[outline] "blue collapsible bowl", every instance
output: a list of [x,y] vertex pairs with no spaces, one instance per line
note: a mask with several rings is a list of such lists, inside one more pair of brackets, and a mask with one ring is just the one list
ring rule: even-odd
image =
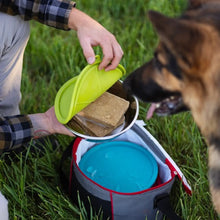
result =
[[85,153],[82,157],[79,163],[79,167],[84,174],[89,178],[98,184],[107,189],[122,193],[132,193],[141,191],[152,187],[156,180],[158,175],[158,166],[156,161],[152,154],[145,148],[137,144],[125,141],[113,141],[111,142],[105,142],[94,146]]

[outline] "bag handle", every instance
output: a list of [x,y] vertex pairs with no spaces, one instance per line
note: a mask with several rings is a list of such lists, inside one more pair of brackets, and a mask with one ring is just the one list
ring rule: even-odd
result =
[[162,194],[156,197],[154,202],[155,208],[157,208],[166,216],[171,220],[181,220],[181,219],[174,211],[171,206],[170,198],[168,193],[164,193],[166,194]]

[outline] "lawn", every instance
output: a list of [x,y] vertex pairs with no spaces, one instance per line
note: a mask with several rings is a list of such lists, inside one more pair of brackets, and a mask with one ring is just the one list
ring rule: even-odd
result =
[[[25,220],[34,219],[38,220],[75,219],[86,220],[86,213],[83,208],[77,208],[62,190],[58,173],[59,163],[62,153],[72,138],[61,135],[53,136],[60,144],[59,148],[53,149],[50,143],[46,144],[43,155],[33,154],[27,150],[23,158],[20,154],[10,163],[6,163],[4,156],[0,158],[0,190],[9,200],[10,219],[18,219]],[[22,85],[22,95],[21,110],[23,114],[43,112],[53,105],[56,94],[59,89],[67,80],[80,73],[87,63],[84,57],[75,32],[58,30],[44,26],[31,20],[31,36],[25,52]],[[156,116],[149,121],[145,120],[148,105],[140,102],[140,111],[139,118],[146,122],[146,127],[170,155],[181,169],[191,185],[193,192],[192,196],[187,195],[179,181],[176,182],[172,192],[172,201],[174,209],[183,219],[192,220],[213,220],[217,219],[211,203],[207,177],[207,148],[203,138],[192,119],[190,112],[184,113],[170,117],[161,118]],[[89,0],[82,0],[77,3],[77,7],[87,13],[98,21],[116,36],[124,51],[124,56],[121,62],[128,74],[152,57],[158,39],[147,17],[147,11],[151,9],[159,11],[170,16],[178,16],[184,9],[187,3],[183,0],[145,0],[141,1],[105,0],[101,1]],[[101,55],[101,49],[95,48],[96,53]],[[93,219],[102,219],[95,215]]]

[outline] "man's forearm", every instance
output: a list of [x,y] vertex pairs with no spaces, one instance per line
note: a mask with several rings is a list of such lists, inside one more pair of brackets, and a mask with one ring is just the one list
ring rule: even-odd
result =
[[33,138],[38,138],[49,135],[52,133],[48,130],[50,129],[48,120],[46,119],[48,118],[46,118],[44,113],[36,113],[38,114],[33,114],[29,115],[29,117],[31,121],[33,128]]
[[73,7],[75,7],[75,2],[68,0],[55,0],[51,1],[37,0],[18,0],[14,1],[10,0],[8,1],[0,0],[0,11],[11,15],[19,15],[25,20],[30,20],[32,19],[42,23],[46,25],[54,27],[59,29],[68,30],[68,20],[70,12]]
[[32,138],[38,138],[46,136],[52,134],[62,134],[74,137],[74,136],[65,126],[58,122],[55,114],[54,107],[52,107],[44,113],[39,113],[27,115],[20,115],[5,117],[0,117],[0,154],[5,151],[10,151],[14,149],[31,141]]
[[28,115],[31,121],[33,129],[33,134],[34,138],[37,138],[45,136],[52,134],[57,134],[55,133],[62,134],[72,136],[74,136],[65,126],[58,121],[55,114],[54,107],[52,107],[44,113],[42,113],[32,114]]

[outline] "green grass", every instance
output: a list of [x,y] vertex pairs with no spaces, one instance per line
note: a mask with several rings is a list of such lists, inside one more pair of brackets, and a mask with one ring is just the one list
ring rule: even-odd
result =
[[[10,219],[35,219],[44,220],[49,219],[53,220],[58,219],[86,219],[86,213],[83,207],[77,208],[62,191],[58,174],[59,160],[64,149],[72,139],[61,135],[54,136],[62,145],[54,151],[49,143],[45,146],[46,151],[43,157],[27,152],[24,158],[18,155],[16,160],[9,165],[5,163],[4,158],[0,159],[0,189],[9,201]],[[22,86],[22,95],[21,110],[23,114],[42,112],[52,106],[57,92],[63,83],[81,71],[87,63],[84,57],[76,35],[73,31],[61,31],[47,27],[32,21],[31,26],[31,36],[25,53]],[[193,193],[191,197],[186,194],[178,180],[172,191],[172,198],[174,209],[183,219],[192,220],[216,220],[217,216],[213,209],[208,188],[207,173],[207,148],[203,138],[200,134],[197,127],[193,121],[190,113],[185,113],[170,117],[163,118],[155,117],[146,123],[146,127],[161,144],[181,169],[192,187]],[[145,0],[141,1],[107,0],[100,1],[90,0],[82,0],[77,3],[77,7],[92,16],[101,23],[116,36],[124,51],[124,56],[121,63],[126,69],[128,74],[152,57],[154,49],[158,40],[147,18],[147,10],[154,9],[170,16],[179,15],[186,5],[185,0]],[[141,102],[139,119],[145,120],[146,113],[148,105]],[[100,47],[95,48],[96,53],[101,53]],[[102,218],[93,217],[98,220]]]

